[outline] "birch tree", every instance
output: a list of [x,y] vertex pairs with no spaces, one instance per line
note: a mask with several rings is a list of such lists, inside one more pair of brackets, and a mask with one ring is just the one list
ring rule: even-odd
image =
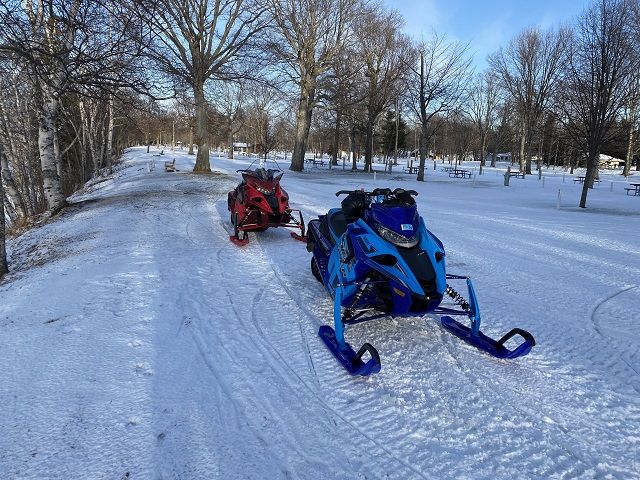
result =
[[5,194],[10,201],[8,207],[7,215],[15,221],[22,222],[30,215],[30,205],[27,201],[29,194],[25,191],[28,187],[29,182],[22,182],[23,190],[19,188],[16,173],[23,172],[34,152],[31,140],[33,135],[32,120],[31,114],[33,107],[32,92],[25,77],[25,72],[15,62],[8,61],[0,63],[0,142],[2,149],[0,156],[0,168],[5,190]]
[[[0,279],[9,271],[8,267],[6,251],[5,232],[5,219],[4,196],[4,191],[2,181],[2,172],[0,169]],[[0,140],[0,156],[4,155],[2,143]]]
[[48,210],[57,211],[65,205],[65,198],[62,190],[54,147],[55,130],[60,98],[68,83],[73,62],[74,46],[78,35],[80,10],[83,5],[83,0],[77,0],[56,2],[43,0],[21,2],[10,0],[0,8],[0,17],[7,28],[4,33],[5,41],[2,45],[3,50],[19,56],[27,63],[35,86],[39,113],[39,136],[38,141],[45,198]]

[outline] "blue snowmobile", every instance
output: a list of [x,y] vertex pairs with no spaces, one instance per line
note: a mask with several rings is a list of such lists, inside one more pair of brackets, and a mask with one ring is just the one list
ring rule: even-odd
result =
[[[376,349],[367,342],[356,352],[344,339],[345,326],[387,316],[398,317],[432,314],[441,315],[441,325],[455,335],[498,358],[515,358],[527,354],[535,344],[533,335],[516,327],[497,341],[480,332],[480,313],[471,280],[465,276],[447,274],[445,270],[445,250],[440,240],[426,228],[423,218],[418,213],[415,198],[417,191],[400,189],[386,189],[338,191],[335,196],[347,195],[341,203],[341,208],[335,208],[309,223],[307,233],[307,250],[313,253],[310,270],[334,298],[334,327],[322,325],[318,333],[329,349],[350,374],[363,376],[380,371],[380,358]],[[468,298],[467,300],[448,284],[454,281],[466,281]],[[515,336],[523,337],[521,342],[514,340],[515,348],[509,349],[505,344]],[[469,327],[455,320],[454,316],[469,318]]]

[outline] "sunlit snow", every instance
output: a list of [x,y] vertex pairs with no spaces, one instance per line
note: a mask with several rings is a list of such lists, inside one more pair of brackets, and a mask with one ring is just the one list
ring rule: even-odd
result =
[[[231,160],[213,153],[211,175],[191,174],[195,158],[184,151],[128,150],[124,163],[111,177],[92,183],[70,199],[73,205],[50,221],[8,242],[10,272],[0,283],[0,479],[400,479],[640,479],[640,197],[625,194],[626,183],[619,171],[601,172],[601,182],[589,193],[586,210],[578,207],[582,186],[557,167],[502,185],[505,165],[479,173],[478,164],[464,162],[475,176],[456,180],[429,162],[423,183],[398,168],[394,174],[353,172],[348,168],[311,167],[300,173],[290,172],[287,160],[278,162],[285,171],[282,184],[307,221],[340,204],[336,190],[396,186],[418,190],[418,207],[429,229],[445,243],[448,272],[472,277],[483,317],[482,331],[497,339],[514,326],[530,331],[538,343],[528,356],[508,361],[495,359],[442,330],[436,317],[376,320],[347,328],[347,340],[356,347],[368,341],[380,351],[382,372],[365,378],[349,376],[317,337],[318,326],[332,322],[332,300],[310,272],[310,253],[282,227],[251,235],[247,247],[232,245],[227,196],[253,158]],[[165,173],[162,161],[175,159],[178,172]]]

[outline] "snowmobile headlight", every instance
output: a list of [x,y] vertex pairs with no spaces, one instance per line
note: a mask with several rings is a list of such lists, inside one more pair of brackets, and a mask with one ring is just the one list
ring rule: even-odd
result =
[[258,185],[255,185],[255,187],[258,191],[264,195],[272,195],[274,194],[276,189],[275,188],[270,190],[264,188]]
[[376,227],[378,234],[384,239],[388,241],[394,245],[398,247],[409,248],[413,247],[418,244],[420,239],[420,234],[418,230],[412,237],[406,237],[395,232],[377,223]]

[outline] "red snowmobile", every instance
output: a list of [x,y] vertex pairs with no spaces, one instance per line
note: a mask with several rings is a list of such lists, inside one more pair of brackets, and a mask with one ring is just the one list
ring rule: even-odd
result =
[[[247,231],[253,231],[261,232],[271,227],[277,228],[282,226],[300,229],[300,234],[291,231],[291,236],[298,240],[306,242],[304,222],[301,211],[289,208],[289,197],[285,190],[280,186],[280,180],[284,173],[281,169],[266,169],[261,167],[254,170],[248,169],[236,170],[242,174],[243,180],[235,189],[228,194],[228,208],[231,213],[231,222],[234,228],[234,235],[229,237],[231,241],[240,246],[246,245],[249,241]],[[293,212],[297,212],[297,219]]]

